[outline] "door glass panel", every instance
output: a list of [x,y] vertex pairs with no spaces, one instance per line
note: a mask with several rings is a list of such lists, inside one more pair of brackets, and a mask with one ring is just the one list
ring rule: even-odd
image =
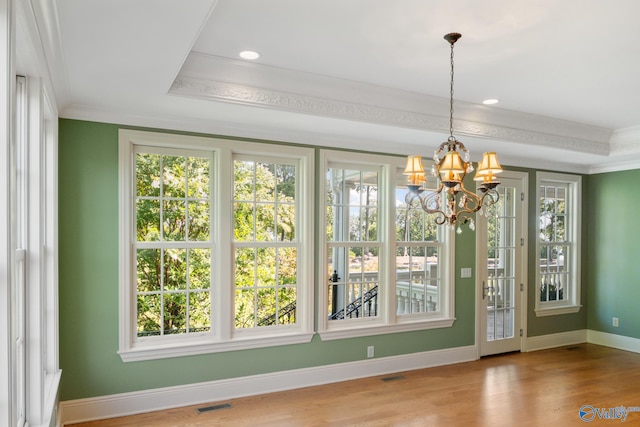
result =
[[500,198],[497,203],[487,208],[487,279],[485,291],[487,308],[487,341],[492,341],[512,338],[515,332],[514,327],[515,288],[516,284],[515,275],[516,245],[515,229],[516,225],[515,194],[515,188],[511,187],[501,186],[496,190],[500,192]]

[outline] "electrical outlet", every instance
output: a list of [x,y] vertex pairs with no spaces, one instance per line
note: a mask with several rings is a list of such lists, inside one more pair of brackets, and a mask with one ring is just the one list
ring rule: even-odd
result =
[[374,356],[374,346],[368,346],[367,349],[367,358],[373,358]]
[[612,319],[612,326],[615,327],[619,327],[619,319],[620,318],[614,317]]

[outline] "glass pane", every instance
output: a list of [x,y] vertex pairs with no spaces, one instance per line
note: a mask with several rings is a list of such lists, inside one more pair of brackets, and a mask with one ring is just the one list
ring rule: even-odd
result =
[[276,181],[278,202],[282,203],[285,202],[290,202],[294,200],[296,196],[295,191],[296,183],[295,178],[296,168],[292,165],[277,165],[276,172]]
[[137,292],[161,291],[161,266],[160,249],[138,249],[136,254],[137,264]]
[[138,199],[136,202],[136,235],[137,241],[143,242],[158,241],[160,240],[160,204],[159,200],[142,200]]
[[194,241],[205,241],[209,240],[210,220],[210,204],[206,201],[187,201],[188,205],[189,221],[188,225],[189,235],[189,240]]
[[175,294],[164,294],[164,334],[181,334],[186,333],[186,295],[183,293],[177,293]]
[[184,198],[185,194],[186,180],[185,181],[186,158],[181,156],[162,156],[163,164],[163,197],[168,198],[172,197],[179,198]]
[[254,201],[254,176],[255,170],[253,162],[235,161],[234,164],[234,199],[240,201]]
[[286,288],[281,288],[278,290],[279,308],[278,324],[296,324],[296,311],[297,293],[296,288],[288,287]]
[[260,288],[257,292],[257,326],[267,326],[276,324],[277,321],[276,316],[277,301],[276,300],[276,290],[273,288]]
[[295,241],[295,204],[278,204],[277,209],[277,241]]
[[209,331],[211,326],[210,321],[210,296],[209,292],[191,292],[189,295],[189,332],[202,332]]
[[164,252],[164,269],[165,275],[164,290],[182,290],[186,289],[186,249],[166,249]]
[[275,240],[275,204],[263,204],[261,203],[256,205],[256,227],[255,231],[256,235],[256,241],[271,241]]
[[136,153],[136,196],[157,197],[160,195],[160,156],[158,155],[145,153]]
[[185,227],[186,223],[186,202],[183,200],[164,200],[163,205],[163,232],[164,240],[169,241],[185,241],[186,239]]
[[210,186],[210,160],[206,158],[188,157],[188,164],[187,180],[188,196],[191,198],[204,199],[208,199],[210,194],[209,188]]
[[255,227],[254,218],[255,214],[254,207],[255,205],[251,203],[237,202],[234,205],[234,240],[242,242],[247,241],[254,241],[254,225]]
[[211,285],[210,278],[211,262],[210,255],[211,251],[208,249],[189,249],[189,289],[193,290],[198,289],[210,289]]
[[239,248],[235,250],[235,286],[238,288],[252,288],[255,283],[255,265],[256,267],[255,258],[255,250],[252,248]]
[[336,223],[335,219],[337,218],[336,209],[338,209],[334,206],[327,206],[326,211],[326,225],[325,223],[326,231],[326,238],[328,242],[342,240],[338,237],[340,237],[339,230],[336,229]]
[[276,270],[276,248],[257,248],[257,286],[275,286]]
[[256,201],[271,202],[275,201],[276,180],[274,174],[274,165],[266,163],[257,163],[255,171],[256,173],[255,181],[256,195]]
[[278,285],[295,285],[297,282],[297,248],[278,248]]
[[255,293],[253,288],[249,289],[237,289],[235,296],[235,327],[239,329],[247,328],[251,328],[255,326]]
[[161,335],[161,299],[159,294],[151,294],[149,295],[138,295],[137,300],[137,335],[142,336]]

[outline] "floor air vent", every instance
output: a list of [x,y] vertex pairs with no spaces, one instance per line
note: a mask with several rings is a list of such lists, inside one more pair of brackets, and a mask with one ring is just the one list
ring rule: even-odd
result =
[[199,413],[203,413],[222,409],[231,408],[231,404],[227,403],[223,404],[222,404],[205,407],[198,408],[195,410]]
[[401,375],[397,375],[399,376],[393,376],[389,377],[381,378],[381,381],[386,382],[395,381],[405,379],[405,377]]

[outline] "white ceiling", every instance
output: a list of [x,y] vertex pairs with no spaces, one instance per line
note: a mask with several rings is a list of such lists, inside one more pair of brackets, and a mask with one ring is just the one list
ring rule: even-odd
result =
[[[636,0],[456,0],[322,0],[55,0],[53,10],[40,13],[39,28],[56,28],[48,34],[48,62],[53,66],[60,116],[65,117],[229,135],[406,154],[419,153],[428,157],[448,133],[449,45],[442,36],[453,31],[463,33],[455,48],[455,97],[454,134],[467,145],[476,160],[484,150],[498,151],[503,164],[589,172],[640,167],[640,2]],[[239,59],[238,52],[248,49],[258,51],[262,57],[252,62]],[[492,108],[479,103],[488,96],[502,100]]]

